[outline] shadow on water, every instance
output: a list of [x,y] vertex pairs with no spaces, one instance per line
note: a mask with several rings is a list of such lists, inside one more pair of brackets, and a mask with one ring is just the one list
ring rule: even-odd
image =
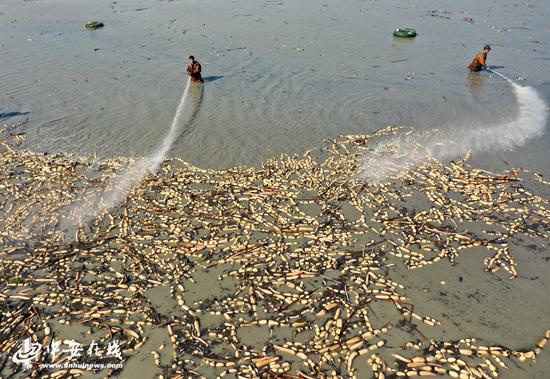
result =
[[220,79],[224,77],[225,76],[206,76],[208,77],[203,77],[203,79],[205,83],[208,82],[212,82]]
[[0,119],[3,118],[7,118],[20,116],[24,116],[29,114],[29,112],[6,112],[4,113],[0,113]]

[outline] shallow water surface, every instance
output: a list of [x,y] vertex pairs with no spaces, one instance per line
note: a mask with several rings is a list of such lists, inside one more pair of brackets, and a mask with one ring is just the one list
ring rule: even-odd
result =
[[[494,44],[488,62],[510,77],[523,76],[528,79],[520,84],[537,86],[548,81],[548,3],[476,2],[468,0],[460,3],[379,1],[272,2],[232,1],[93,1],[42,0],[23,2],[6,0],[0,14],[0,41],[3,59],[0,63],[0,110],[2,114],[21,113],[30,120],[23,130],[28,133],[26,147],[40,151],[98,155],[102,157],[144,156],[153,152],[167,134],[184,86],[186,57],[192,53],[203,63],[204,92],[192,121],[185,125],[169,153],[203,167],[225,167],[233,165],[254,164],[281,153],[299,153],[321,144],[322,140],[343,134],[368,132],[390,124],[408,124],[431,136],[435,127],[442,133],[465,134],[488,123],[502,122],[514,116],[517,107],[511,87],[503,80],[487,73],[468,74],[465,67],[484,42]],[[510,166],[549,156],[545,146],[527,147]],[[419,36],[411,41],[392,37],[393,27],[416,27]],[[87,32],[82,25],[93,18],[105,22],[105,28]]]
[[[466,142],[455,154],[463,155],[472,144],[472,164],[496,171],[522,166],[550,175],[548,125],[533,133],[529,125],[512,125],[522,109],[511,84],[488,72],[468,74],[465,66],[485,42],[494,45],[488,61],[509,78],[526,77],[517,84],[534,87],[546,104],[550,104],[549,37],[550,1],[514,2],[510,0],[446,2],[434,1],[312,1],[188,0],[172,1],[142,0],[98,1],[41,0],[29,1],[3,0],[0,10],[0,123],[11,123],[28,117],[29,122],[17,130],[27,134],[23,147],[43,152],[111,157],[124,156],[148,157],[163,147],[186,84],[185,66],[188,55],[194,54],[203,65],[204,86],[192,86],[188,103],[193,106],[178,129],[167,153],[202,167],[227,167],[235,165],[258,165],[267,158],[284,153],[300,153],[322,145],[323,140],[344,134],[365,133],[393,124],[411,125],[418,131],[418,141],[437,148],[445,160],[455,159],[449,140]],[[405,271],[399,274],[410,295],[424,312],[454,322],[428,336],[446,339],[474,335],[490,343],[500,341],[521,349],[532,344],[548,326],[547,277],[548,255],[543,244],[536,250],[516,243],[514,251],[522,271],[519,278],[509,282],[481,271],[482,255],[470,254],[461,259],[456,267],[446,264],[436,270]],[[166,344],[167,336],[153,330],[150,344],[129,362],[122,377],[158,373],[147,350]],[[224,292],[228,283],[211,281],[218,273],[205,270],[198,273],[185,300],[190,303]],[[547,350],[527,373],[536,378],[546,378],[550,363]],[[170,313],[166,287],[150,292],[153,306]],[[420,35],[414,40],[393,39],[394,27],[414,27]],[[242,337],[264,345],[267,333],[259,328]],[[105,27],[95,31],[83,30],[83,24],[93,18],[105,22]],[[504,377],[525,377],[524,367],[511,367]],[[521,145],[505,143],[512,135]],[[314,214],[320,211],[313,206],[303,211]],[[549,193],[542,185],[536,192]]]

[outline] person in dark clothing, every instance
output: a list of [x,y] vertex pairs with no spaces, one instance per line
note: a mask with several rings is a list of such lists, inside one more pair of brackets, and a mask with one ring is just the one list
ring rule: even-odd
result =
[[482,68],[487,68],[486,63],[487,55],[491,49],[490,45],[485,45],[483,51],[474,57],[472,61],[468,67],[472,72],[477,72],[481,71]]
[[194,56],[190,56],[189,59],[187,69],[188,74],[191,76],[191,81],[203,83],[204,81],[201,75],[201,66],[199,62],[195,60]]

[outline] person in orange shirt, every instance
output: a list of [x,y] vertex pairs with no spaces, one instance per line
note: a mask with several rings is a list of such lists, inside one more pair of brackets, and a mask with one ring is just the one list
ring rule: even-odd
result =
[[188,74],[191,76],[191,81],[194,82],[198,82],[203,83],[204,81],[201,75],[201,66],[199,62],[195,60],[194,56],[190,56],[189,59],[187,69]]
[[475,56],[472,61],[468,67],[472,72],[477,72],[481,71],[482,68],[487,68],[486,62],[487,56],[487,55],[491,49],[490,45],[485,45],[482,52]]

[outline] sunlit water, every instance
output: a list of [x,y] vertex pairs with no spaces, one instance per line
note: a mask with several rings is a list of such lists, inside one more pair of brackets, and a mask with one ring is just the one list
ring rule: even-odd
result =
[[[255,2],[251,1],[95,1],[39,0],[26,2],[2,0],[0,31],[2,58],[0,62],[0,113],[21,115],[0,120],[28,117],[26,147],[45,152],[63,152],[104,157],[152,155],[167,135],[186,80],[185,67],[188,55],[193,54],[201,61],[206,81],[200,105],[192,120],[173,143],[167,153],[203,167],[225,167],[238,164],[258,164],[266,158],[283,153],[300,153],[338,135],[373,131],[389,124],[408,124],[421,131],[440,130],[440,134],[468,135],[473,129],[515,120],[519,111],[512,87],[500,78],[488,73],[468,74],[465,67],[484,42],[494,45],[488,61],[511,78],[521,75],[528,79],[519,85],[534,87],[548,103],[549,91],[543,84],[549,81],[548,26],[550,3],[538,2],[513,5],[513,1],[442,3],[434,1],[346,1]],[[474,155],[490,166],[527,165],[544,171],[548,157],[548,132],[544,129],[533,142],[528,140],[511,151]],[[394,39],[391,32],[394,27],[415,27],[420,35],[414,40]],[[83,30],[82,25],[93,18],[105,22],[106,27],[96,31]],[[436,12],[437,18],[428,13],[433,10],[447,10],[451,13]]]
[[[166,155],[177,156],[205,168],[261,163],[264,159],[282,153],[301,153],[341,134],[370,132],[390,124],[406,124],[418,129],[421,140],[403,140],[403,146],[420,141],[446,160],[473,149],[475,164],[494,169],[525,166],[550,174],[549,127],[541,118],[550,102],[549,33],[550,1],[514,2],[510,0],[444,2],[432,0],[414,1],[270,0],[262,1],[182,0],[178,1],[106,0],[0,0],[0,123],[10,123],[28,117],[30,121],[17,131],[28,133],[24,147],[50,153],[62,152],[103,157],[132,156],[145,158],[116,177],[110,187],[78,209],[83,218],[103,207],[112,206]],[[472,271],[470,289],[492,289],[486,300],[495,324],[472,335],[493,335],[493,342],[526,334],[506,327],[518,318],[504,311],[513,309],[492,290],[506,291],[506,299],[522,299],[516,306],[535,315],[544,315],[544,284],[519,278],[512,287]],[[494,45],[488,61],[509,77],[525,76],[520,89],[489,73],[467,74],[466,65],[485,42]],[[186,83],[185,64],[191,53],[202,62],[206,82],[201,90],[191,87],[189,103],[181,95]],[[127,376],[152,376],[153,365],[144,359],[132,359],[126,371]],[[477,317],[460,300],[450,312],[475,330]],[[415,27],[420,35],[414,40],[397,40],[391,36],[394,27]],[[105,22],[105,28],[95,31],[82,30],[83,23],[95,19]],[[545,317],[534,316],[530,323],[539,335]],[[545,267],[535,263],[521,275],[538,275]],[[541,359],[533,369],[546,376],[548,365]],[[462,298],[473,296],[462,287],[450,285],[448,291],[458,290]],[[217,292],[208,270],[202,278]],[[431,282],[420,276],[416,285],[422,288]],[[506,305],[496,311],[490,306],[497,300]],[[516,252],[522,260],[536,255]],[[520,340],[514,345],[521,349],[528,343]],[[463,260],[457,269],[469,271]],[[445,280],[453,276],[442,270]],[[447,9],[450,13],[428,12]],[[379,172],[369,168],[374,178]]]
[[441,131],[435,130],[428,133],[406,133],[377,144],[372,149],[364,158],[363,169],[359,176],[368,181],[378,181],[387,179],[393,174],[404,174],[409,170],[418,165],[426,162],[431,156],[443,161],[460,158],[469,153],[476,154],[481,153],[488,154],[498,152],[508,152],[523,147],[536,138],[540,137],[544,134],[548,116],[547,104],[533,87],[522,87],[500,73],[492,71],[497,75],[509,82],[513,90],[517,104],[516,116],[508,120],[491,123],[464,121],[469,123],[458,123],[450,130]]
[[111,209],[120,203],[124,198],[128,192],[141,182],[147,173],[154,172],[158,169],[161,164],[174,143],[181,135],[192,121],[194,116],[199,109],[202,92],[202,87],[188,79],[184,89],[178,106],[168,131],[161,144],[148,156],[142,158],[125,169],[121,170],[120,174],[114,177],[112,181],[106,189],[98,193],[91,198],[86,198],[79,201],[66,212],[70,214],[69,221],[74,224],[74,220],[87,222],[91,218],[104,210]]

